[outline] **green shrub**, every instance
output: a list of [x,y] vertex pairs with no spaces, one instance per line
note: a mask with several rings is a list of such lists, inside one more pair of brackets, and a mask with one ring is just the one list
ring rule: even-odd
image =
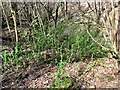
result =
[[[60,51],[62,52],[63,60],[69,62],[74,61],[75,58],[79,58],[79,60],[83,60],[86,57],[91,57],[95,58],[100,57],[98,58],[103,57],[107,55],[105,50],[102,49],[97,43],[93,41],[89,35],[87,33],[87,26],[86,24],[84,28],[82,27],[80,27],[79,23],[74,23],[70,26],[69,26],[70,24],[69,20],[64,20],[60,22],[59,21],[57,27],[55,28],[51,26],[48,26],[47,30],[44,30],[42,27],[38,26],[34,26],[31,31],[31,32],[24,41],[24,45],[19,46],[18,44],[15,45],[13,50],[10,52],[9,53],[5,52],[1,54],[3,61],[4,68],[6,64],[11,61],[15,61],[15,63],[19,63],[22,65],[21,63],[25,63],[22,60],[27,58],[24,58],[25,56],[20,54],[24,48],[25,50],[28,45],[30,45],[32,48],[32,53],[30,54],[26,52],[27,57],[29,60],[31,55],[32,57],[33,55],[32,59],[35,60],[40,60],[40,62],[44,62],[49,61],[49,63],[54,63],[58,64],[61,59],[61,55]],[[99,28],[95,27],[90,27],[89,30],[91,34],[95,40],[103,45],[104,45],[104,43],[100,35],[99,34],[100,31]],[[46,58],[40,53],[44,51],[51,50],[49,49],[54,49],[55,51],[55,56],[53,59],[52,57]],[[47,31],[47,34],[44,32]],[[20,58],[20,60],[17,59]],[[47,54],[46,52],[45,54]],[[68,28],[69,27],[69,30]],[[60,49],[62,50],[59,50]]]

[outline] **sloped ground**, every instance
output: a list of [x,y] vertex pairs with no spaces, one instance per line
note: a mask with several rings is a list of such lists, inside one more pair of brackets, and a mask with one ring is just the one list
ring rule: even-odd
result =
[[[104,61],[97,62],[94,64],[89,64],[87,65],[86,63],[79,61],[80,62],[75,62],[71,64],[66,65],[63,69],[64,74],[68,75],[67,76],[67,77],[71,77],[76,79],[76,83],[78,83],[73,86],[73,87],[77,87],[76,88],[81,86],[83,88],[118,88],[118,75],[117,77],[118,66],[117,61],[115,59],[107,58],[103,58],[105,59],[100,59]],[[38,78],[37,79],[32,81],[32,84],[31,81],[29,87],[35,88],[36,87],[46,87],[46,83],[48,85],[54,81],[50,79],[53,79],[50,73],[51,72],[48,72],[46,73],[42,76]],[[83,70],[82,75],[80,75],[80,70]]]
[[[70,63],[63,66],[62,70],[63,74],[67,77],[71,77],[73,79],[74,83],[69,87],[74,88],[118,88],[118,73],[117,75],[118,69],[118,65],[117,60],[116,60],[112,58],[105,58],[94,61],[86,62],[82,62],[82,61]],[[3,87],[11,87],[16,88],[14,87],[27,88],[47,88],[54,83],[56,77],[57,67],[57,66],[52,67],[50,64],[42,65],[38,65],[38,63],[37,62],[33,62],[37,64],[31,64],[30,67],[25,70],[18,70],[17,75],[19,74],[21,74],[21,77],[17,79],[12,78],[17,74],[12,71],[13,72],[8,72],[13,75],[7,75],[11,78],[9,80],[3,81]],[[5,77],[5,73],[3,76],[3,80]]]
[[94,66],[93,67],[90,71],[89,71],[83,76],[84,80],[84,81],[88,84],[83,86],[83,87],[87,87],[98,88],[117,88],[118,86],[118,75],[117,77],[118,66],[117,61],[114,59],[109,58],[105,58],[100,60],[104,60],[103,61],[102,63],[98,63]]

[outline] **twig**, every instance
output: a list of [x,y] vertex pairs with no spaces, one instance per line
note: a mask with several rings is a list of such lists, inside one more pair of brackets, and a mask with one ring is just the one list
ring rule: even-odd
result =
[[16,18],[15,11],[12,10],[11,0],[9,0],[11,13],[12,13],[12,17],[14,22],[15,31],[16,39],[17,44],[18,42],[18,36],[17,31]]
[[109,51],[111,50],[107,48],[102,45],[95,40],[92,36],[88,30],[87,31],[88,35],[90,36],[92,40],[98,44],[98,45],[107,50]]
[[9,24],[6,13],[5,12],[4,8],[2,4],[2,1],[0,0],[0,4],[2,8],[6,21],[7,25],[7,27],[10,33],[11,33],[10,27]]

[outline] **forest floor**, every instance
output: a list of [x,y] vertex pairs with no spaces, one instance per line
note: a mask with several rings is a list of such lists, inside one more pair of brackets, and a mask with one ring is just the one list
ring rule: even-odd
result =
[[[67,63],[62,66],[60,82],[63,83],[63,79],[67,81],[64,81],[68,83],[64,84],[65,85],[67,86],[69,83],[69,87],[72,88],[120,88],[120,72],[118,72],[120,69],[120,63],[117,62],[119,61],[113,58],[105,57],[107,58],[98,58],[94,60],[89,59],[91,58],[86,57],[83,61],[78,60],[77,62]],[[3,73],[2,82],[2,87],[5,88],[49,88],[54,85],[57,76],[58,68],[60,68],[56,65],[53,65],[45,63],[40,63],[39,61],[35,60],[29,60],[28,65],[29,66],[24,68],[17,66],[13,67],[11,66],[6,67],[9,68]],[[10,44],[12,45],[13,43],[2,41],[6,44]],[[7,47],[7,49],[10,49],[10,47]],[[2,35],[5,36],[7,35]],[[69,26],[71,26],[70,24]]]
[[[65,76],[67,78],[72,78],[72,79],[74,83],[71,84],[71,88],[116,88],[120,87],[118,83],[120,83],[117,81],[120,81],[120,77],[118,74],[118,64],[117,60],[116,60],[112,58],[103,58],[96,61],[90,61],[86,59],[87,60],[76,62],[70,63],[63,66],[62,72]],[[4,73],[3,74],[3,80],[2,82],[3,88],[40,88],[47,88],[52,85],[56,78],[57,66],[52,66],[49,64],[44,65],[40,65],[39,62],[35,61],[31,61],[29,64],[29,67],[27,68],[26,69],[17,67],[13,69],[9,69]]]
[[[68,84],[63,84],[66,85],[70,84],[69,85],[70,88],[116,88],[120,87],[119,80],[120,82],[120,73],[118,73],[120,65],[116,59],[107,57],[105,58],[97,58],[93,60],[89,59],[91,58],[86,57],[83,61],[78,60],[77,62],[68,63],[62,66],[60,82],[63,83],[62,81],[66,79],[66,81],[70,81],[66,83]],[[53,65],[45,63],[40,63],[39,61],[35,60],[29,60],[28,65],[28,67],[22,68],[24,67],[14,66],[16,67],[8,66],[7,69],[3,74],[2,83],[2,87],[5,88],[48,88],[52,86],[53,86],[57,76],[57,72],[59,67],[57,65]],[[7,43],[4,42],[5,44],[11,46],[8,44],[12,44],[11,45],[13,44],[9,42]],[[12,48],[8,47],[7,48],[5,47],[7,49],[12,50]],[[5,45],[3,44],[4,45],[0,47],[2,47]],[[5,34],[4,36],[6,36]]]

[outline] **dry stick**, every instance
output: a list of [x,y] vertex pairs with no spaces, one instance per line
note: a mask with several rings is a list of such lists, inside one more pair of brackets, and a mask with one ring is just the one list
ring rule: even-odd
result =
[[111,49],[105,47],[96,41],[92,36],[88,30],[87,31],[88,35],[90,36],[93,41],[103,48],[111,52],[114,52],[114,54],[111,55],[113,56],[115,54],[117,55],[119,52],[111,50]]
[[[109,34],[106,28],[106,25],[104,24],[106,24],[104,20],[104,16],[102,20],[104,21],[102,22],[105,26],[104,25],[105,30],[101,28],[103,27],[101,26],[100,26],[102,34],[106,42],[107,40],[108,42],[106,35],[107,34],[108,35]],[[102,16],[101,15],[101,17],[102,17]]]
[[105,22],[104,21],[104,25],[106,29],[106,31],[108,35],[111,42],[113,48],[116,53],[116,48],[114,42],[115,32],[116,34],[115,29],[115,11],[114,7],[113,2],[111,2],[112,4],[112,20],[110,20],[110,18],[108,14],[109,12],[108,13],[107,9],[105,5],[105,14],[107,18],[108,23],[109,21],[110,26],[112,26],[110,31],[109,32],[108,28],[109,30],[108,25],[107,26]]
[[64,4],[65,2],[65,18],[67,18],[67,8],[68,10],[67,4],[68,4],[66,0],[65,0]]
[[[51,16],[54,21],[55,25],[56,26],[58,14],[58,8],[60,7],[58,2],[57,4],[58,6],[57,7],[55,13],[56,11],[56,15],[55,18],[52,14]],[[50,13],[51,13],[49,9],[42,3],[40,2],[41,5]]]
[[94,42],[98,44],[98,45],[106,50],[110,51],[111,52],[115,52],[113,53],[118,54],[118,52],[116,51],[114,51],[110,49],[105,47],[96,41],[92,36],[88,30],[87,28],[87,32],[88,34]]
[[7,25],[7,27],[10,33],[11,33],[10,27],[9,24],[6,13],[5,12],[4,8],[2,4],[2,1],[0,0],[0,4],[2,8],[6,21]]
[[[18,16],[19,14],[18,18],[19,17],[20,28],[22,28],[22,17],[21,19],[22,15],[20,11],[22,11],[20,10],[22,9],[18,10]],[[18,6],[19,8],[23,8],[19,5]]]
[[110,49],[105,47],[96,41],[92,36],[88,30],[87,31],[88,35],[90,36],[93,41],[103,48],[109,51],[110,51]]
[[40,17],[41,17],[39,11],[38,6],[37,8],[37,3],[35,1],[35,7],[37,12],[38,22],[39,20],[39,25],[41,25],[42,24],[43,26],[43,22],[42,21]]
[[[109,10],[108,12],[105,4],[105,17],[103,15],[103,19],[102,20],[104,21],[102,21],[105,27],[107,35],[109,36],[110,43],[112,44],[112,40],[113,42],[112,37],[112,31],[108,29],[112,29],[111,25],[112,27],[112,23],[108,14],[109,13],[111,12]],[[109,27],[106,22],[106,21],[109,23]],[[107,20],[105,20],[105,18],[106,16]]]
[[15,31],[16,39],[16,43],[18,43],[18,38],[17,29],[16,20],[15,11],[12,10],[11,1],[9,0],[11,13],[12,13],[12,17],[14,22]]
[[[30,9],[29,7],[28,10],[29,8],[28,12],[31,11],[32,21],[30,24],[30,26],[34,26],[35,21],[34,17],[35,19],[34,11],[34,7],[33,9],[31,4],[29,4]],[[30,5],[31,5],[31,6],[30,7]],[[33,30],[33,29],[32,28],[32,30]]]
[[115,22],[115,11],[114,2],[115,1],[111,0],[112,6],[112,42],[114,50],[116,51],[116,47],[115,38],[116,31]]
[[[97,7],[95,3],[95,7],[96,11],[96,12],[92,9],[92,8],[89,2],[87,0],[88,5],[93,12],[94,14],[98,14],[96,13],[97,11],[97,8],[96,7]],[[105,25],[106,31],[107,31],[107,25]],[[99,44],[99,45],[103,47],[103,46]],[[111,34],[107,32],[109,34],[107,35]],[[104,37],[106,40],[105,36]],[[106,10],[106,9],[105,8],[105,10]],[[97,16],[98,15],[96,15],[96,16]],[[109,20],[109,19],[108,18],[108,20]],[[105,24],[106,24],[106,23],[105,22]],[[94,39],[93,38],[93,40],[94,40]],[[95,40],[95,42],[96,42],[96,41]]]
[[[87,31],[88,35],[90,36],[93,41],[103,48],[109,51],[113,51],[111,49],[105,47],[96,41],[92,36],[88,30]],[[109,17],[107,18],[110,24],[111,24],[111,21]],[[92,8],[89,2],[87,1],[88,4],[91,9],[92,9]],[[111,36],[110,34],[112,32],[108,33],[110,32],[107,33]],[[114,51],[117,55],[118,52]],[[93,9],[92,11],[95,13],[95,11]],[[107,27],[106,25],[106,29],[107,31]],[[111,37],[109,38],[112,39]],[[106,9],[105,8],[105,10],[106,10]],[[107,15],[108,17],[108,14]]]
[[105,19],[105,18],[106,17],[102,16],[103,17],[102,22],[103,23],[106,30],[107,35],[109,36],[109,31],[108,33],[107,25]]
[[86,0],[88,5],[93,12],[95,13],[95,12],[92,8],[88,0]]
[[[50,14],[50,10],[41,2],[40,3]],[[55,19],[53,15],[51,15],[52,18],[55,22]]]
[[[36,21],[35,17],[36,19],[36,15],[35,15],[36,13],[39,21],[39,25],[41,23],[43,25],[40,14],[38,10],[40,9],[37,8],[36,1],[34,4],[34,7],[31,9],[33,18],[32,17],[32,21],[30,25],[31,26],[36,26],[34,25]],[[37,10],[35,14],[35,8]],[[41,22],[40,23],[40,21],[41,21]]]
[[109,29],[110,26],[112,26],[112,24],[110,18],[108,14],[109,12],[108,13],[107,8],[105,4],[105,15],[107,18],[107,20],[109,24],[110,25],[109,27],[106,22],[105,26],[106,24],[106,30],[107,30],[110,41],[112,41],[112,37],[111,36],[112,34],[110,30]]
[[[97,11],[98,13],[96,2],[96,0],[95,0],[94,5],[95,12],[96,18],[97,19],[98,19],[97,16]],[[97,22],[98,24],[98,21]]]
[[116,37],[116,41],[117,45],[116,43],[117,50],[119,53],[119,60],[120,58],[120,0],[118,3],[118,19],[117,23],[118,21],[117,30]]
[[[102,8],[103,10],[102,1],[100,0],[99,5],[99,11],[101,8],[101,16],[100,14],[101,17],[99,18],[104,18],[102,20],[104,21],[102,22],[105,26],[104,25],[105,29],[105,31],[103,28],[103,31],[101,27],[101,29],[103,36],[106,42],[107,40],[108,42],[106,35],[107,33],[109,35],[108,31],[106,26],[107,26],[105,21],[105,17],[102,16],[103,12]],[[105,33],[106,33],[106,34],[105,35]]]

